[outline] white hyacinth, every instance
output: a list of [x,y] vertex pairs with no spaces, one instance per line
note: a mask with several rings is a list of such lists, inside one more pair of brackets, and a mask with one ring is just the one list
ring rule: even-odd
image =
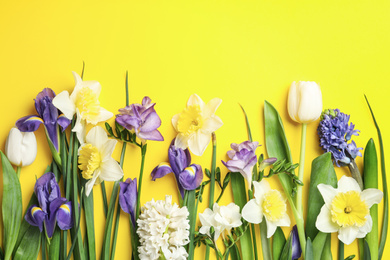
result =
[[186,207],[180,208],[175,202],[172,206],[172,196],[166,196],[165,200],[151,201],[146,203],[141,209],[141,213],[137,221],[138,225],[137,233],[138,233],[140,240],[140,246],[137,248],[141,259],[146,259],[150,260],[159,259],[163,254],[165,259],[171,259],[184,260],[189,256],[183,246],[189,243],[189,229],[190,227],[188,218],[189,213]]

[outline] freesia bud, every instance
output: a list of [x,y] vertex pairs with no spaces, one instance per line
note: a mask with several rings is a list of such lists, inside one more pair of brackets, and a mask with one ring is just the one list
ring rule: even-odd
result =
[[297,84],[294,80],[290,87],[288,98],[288,112],[292,120],[297,122],[306,124],[312,122],[316,120],[320,117],[322,110],[322,96],[320,88],[318,84],[314,82],[310,82],[300,81]]
[[33,163],[36,157],[37,153],[37,144],[35,136],[33,132],[22,132],[15,127],[10,130],[5,146],[5,152],[8,158],[11,163],[17,166],[27,166]]

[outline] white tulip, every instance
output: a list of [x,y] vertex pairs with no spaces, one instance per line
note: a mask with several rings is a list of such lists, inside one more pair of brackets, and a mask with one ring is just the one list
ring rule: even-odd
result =
[[13,127],[10,131],[6,141],[5,148],[5,153],[8,158],[10,162],[16,166],[27,166],[33,163],[36,157],[37,153],[37,144],[35,136],[33,132],[21,132],[17,127]]
[[314,82],[307,81],[299,81],[297,84],[294,80],[290,87],[288,98],[288,112],[292,120],[297,121],[295,122],[306,124],[314,121],[318,119],[322,112],[322,95],[321,90],[318,84]]

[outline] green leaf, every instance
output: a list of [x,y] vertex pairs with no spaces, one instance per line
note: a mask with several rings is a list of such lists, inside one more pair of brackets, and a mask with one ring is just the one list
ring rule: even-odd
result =
[[[90,193],[88,197],[84,194],[86,193],[84,191],[82,195],[84,197],[83,200],[84,204],[83,205],[85,216],[85,221],[87,240],[86,238],[87,243],[87,247],[89,256],[88,259],[92,260],[96,259],[95,239],[94,218],[94,201],[93,192]],[[83,178],[81,178],[82,186],[84,187],[86,182],[88,182]]]
[[286,242],[286,239],[284,234],[281,228],[279,227],[278,226],[273,236],[272,250],[273,252],[273,259],[280,259],[280,256],[282,252],[284,246]]
[[[363,174],[364,182],[364,189],[373,188],[378,189],[378,162],[376,150],[375,145],[373,139],[370,139],[367,144],[364,151],[364,170]],[[378,223],[378,205],[374,204],[370,209],[370,213],[373,222],[371,231],[367,234],[365,239],[367,243],[370,250],[372,260],[373,259],[378,259],[378,246],[379,242]]]
[[[245,185],[245,181],[243,177],[240,173],[231,173],[231,185],[233,193],[234,202],[242,209],[247,202],[246,190]],[[254,259],[252,245],[252,241],[251,236],[250,229],[248,228],[240,239],[240,243],[242,256],[242,259]]]
[[304,258],[306,260],[312,260],[314,259],[313,248],[312,243],[310,237],[307,238],[306,249],[306,254]]
[[[266,149],[269,157],[275,157],[279,160],[286,159],[288,162],[292,162],[291,152],[286,137],[282,120],[279,115],[277,111],[269,102],[265,101],[264,106],[265,133]],[[291,196],[292,186],[292,181],[290,177],[285,173],[279,173],[278,176],[280,181],[287,196]]]
[[59,228],[58,227],[56,228],[50,243],[49,250],[49,259],[59,259],[60,257],[60,242],[61,232]]
[[[17,249],[13,259],[16,260],[34,260],[38,258],[38,254],[40,249],[41,241],[41,234],[38,228],[33,226],[30,226],[25,233],[21,242],[18,248]],[[55,259],[59,259],[57,258],[52,258]]]
[[326,242],[328,235],[327,233],[319,232],[318,233],[314,240],[313,241],[312,245],[313,247],[313,252],[314,260],[320,260],[323,258],[321,257],[324,249],[324,246]]
[[388,216],[389,212],[388,197],[387,180],[386,175],[385,162],[384,149],[382,137],[381,132],[376,120],[373,112],[366,96],[365,97],[366,101],[370,110],[377,132],[380,146],[381,164],[382,181],[383,191],[383,204],[384,206],[383,213],[382,228],[380,241],[378,253],[378,259],[381,259],[382,257],[386,242],[388,229]]
[[292,239],[291,232],[283,248],[282,252],[280,256],[280,260],[288,260],[292,259]]
[[15,244],[17,240],[20,227],[22,220],[22,199],[21,188],[19,180],[11,164],[6,156],[0,151],[1,155],[3,171],[3,196],[2,205],[3,227],[3,243],[5,254],[4,260],[8,260],[11,257]]
[[322,183],[323,184],[327,184],[336,187],[337,185],[337,176],[335,172],[330,153],[325,153],[313,160],[312,164],[310,181],[308,201],[308,205],[307,208],[308,210],[306,222],[306,235],[314,241],[315,238],[318,232],[318,230],[315,226],[316,219],[324,203],[322,196],[318,190],[317,185]]
[[365,240],[364,247],[364,253],[363,258],[364,260],[368,260],[375,259],[371,257],[370,250],[367,242]]
[[188,259],[190,260],[194,259],[194,251],[195,247],[194,242],[194,237],[196,222],[197,212],[195,211],[196,207],[195,204],[196,200],[195,195],[195,190],[190,190],[192,191],[186,191],[188,194],[187,207],[189,211],[189,215],[190,233],[190,241],[188,247]]
[[322,251],[321,260],[331,260],[333,259],[331,249],[331,235],[329,234],[328,233],[324,247]]

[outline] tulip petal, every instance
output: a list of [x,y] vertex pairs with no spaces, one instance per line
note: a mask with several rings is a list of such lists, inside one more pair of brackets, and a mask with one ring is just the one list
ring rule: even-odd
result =
[[328,209],[326,205],[322,206],[321,210],[318,216],[317,217],[316,224],[315,224],[317,229],[322,232],[326,233],[330,233],[335,232],[340,228],[337,224],[333,223],[331,219],[331,213],[329,209]]
[[188,143],[189,150],[194,154],[198,156],[201,156],[204,152],[208,145],[211,140],[211,135],[208,133],[204,133],[200,131],[197,131],[189,138]]
[[291,85],[289,90],[288,99],[288,111],[289,115],[293,121],[298,122],[297,114],[296,114],[298,110],[298,101],[299,103],[298,96],[297,88],[295,80]]
[[13,127],[10,131],[6,141],[5,148],[5,152],[8,158],[11,163],[17,166],[21,166],[22,165],[22,161],[23,155],[21,151],[21,147],[23,136],[23,135],[18,128]]
[[299,86],[300,86],[299,90],[300,100],[299,104],[298,117],[301,123],[309,123],[318,119],[321,114],[322,110],[322,96],[320,88],[315,82],[299,82]]
[[371,188],[370,188],[362,191],[360,195],[362,200],[365,201],[365,202],[369,208],[374,204],[379,204],[381,201],[383,197],[383,192],[377,189]]
[[359,228],[355,226],[350,226],[348,227],[340,227],[338,234],[338,237],[340,241],[347,245],[351,244],[357,237],[359,230]]
[[67,91],[63,91],[54,97],[52,101],[53,105],[62,112],[65,116],[67,118],[70,120],[72,120],[73,116],[76,112],[76,108],[74,102],[70,99],[69,92]]
[[255,199],[251,199],[250,201],[245,204],[242,210],[242,216],[245,220],[249,222],[249,223],[258,224],[262,222],[263,214],[261,207],[257,203]]
[[23,137],[21,147],[22,162],[22,166],[26,166],[31,165],[34,161],[36,157],[37,153],[37,143],[35,135],[33,132],[25,132],[27,133],[22,133]]
[[100,167],[101,171],[99,178],[104,181],[116,181],[120,180],[123,176],[123,172],[121,167],[120,166],[117,161],[110,157],[110,158],[102,162]]
[[57,222],[60,229],[63,230],[67,230],[73,227],[72,209],[71,202],[67,202],[67,203],[61,205],[58,209],[56,215]]

